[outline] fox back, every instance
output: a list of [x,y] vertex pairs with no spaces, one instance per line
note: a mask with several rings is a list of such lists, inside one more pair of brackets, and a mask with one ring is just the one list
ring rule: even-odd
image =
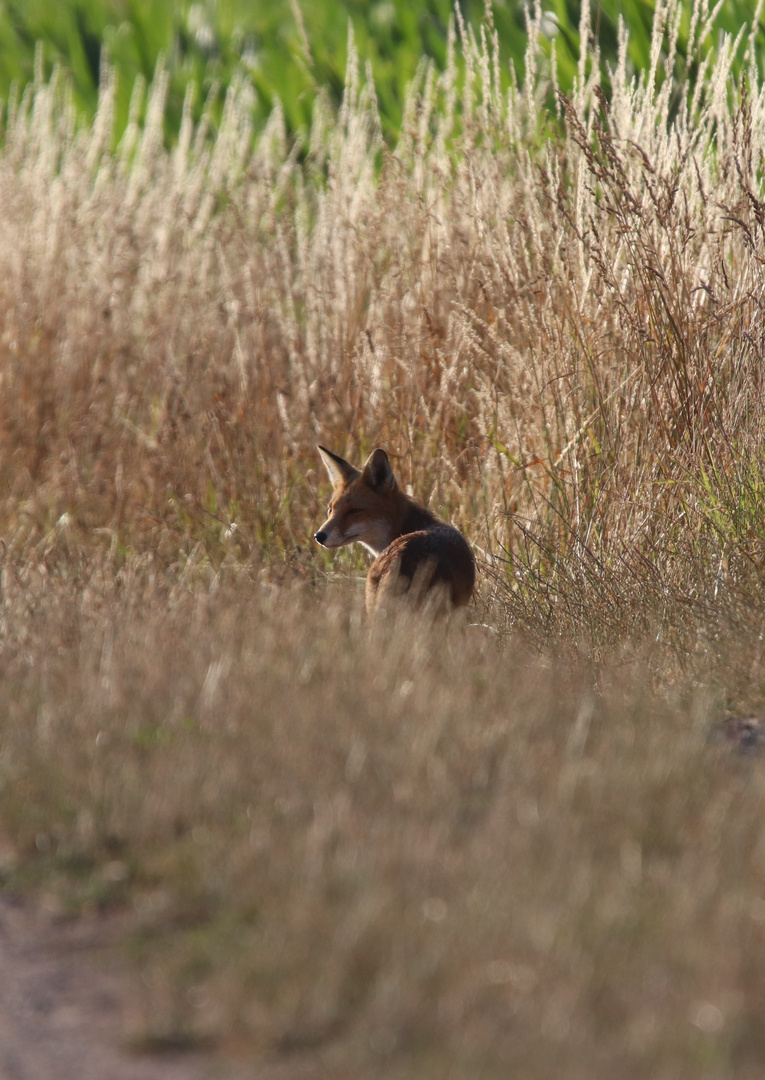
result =
[[439,610],[468,604],[475,585],[475,561],[468,543],[457,529],[443,522],[400,490],[386,453],[380,448],[372,452],[361,471],[320,445],[319,451],[334,487],[328,519],[315,534],[316,541],[327,548],[336,548],[355,542],[363,544],[375,557],[367,578],[366,605],[369,612],[385,605],[390,598],[405,596],[419,606],[425,604]]

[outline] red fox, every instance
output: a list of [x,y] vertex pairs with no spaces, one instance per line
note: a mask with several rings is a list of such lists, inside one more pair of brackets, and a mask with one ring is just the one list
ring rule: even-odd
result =
[[475,560],[468,542],[456,528],[443,522],[400,490],[387,455],[383,449],[375,449],[360,470],[320,445],[320,454],[334,488],[328,519],[315,534],[315,541],[327,548],[336,548],[355,542],[363,544],[375,557],[368,574],[366,588],[366,609],[371,613],[384,606],[389,597],[405,595],[416,603],[443,609],[467,605],[475,586]]

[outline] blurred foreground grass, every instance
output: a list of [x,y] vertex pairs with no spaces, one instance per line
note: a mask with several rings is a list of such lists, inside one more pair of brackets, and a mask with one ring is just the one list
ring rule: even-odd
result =
[[765,775],[761,763],[709,738],[724,696],[742,692],[742,671],[762,686],[765,676],[760,635],[708,652],[682,671],[655,642],[636,643],[596,659],[571,649],[540,654],[478,628],[362,623],[361,596],[339,586],[320,591],[273,586],[244,570],[170,585],[148,558],[116,573],[108,566],[55,573],[3,564],[2,749],[0,760],[0,823],[6,840],[5,889],[34,888],[62,913],[89,908],[129,911],[130,948],[143,976],[128,1034],[138,1046],[191,1045],[202,1039],[253,1062],[311,1058],[316,1075],[455,1077],[758,1077],[764,1057],[762,1011],[765,994]]

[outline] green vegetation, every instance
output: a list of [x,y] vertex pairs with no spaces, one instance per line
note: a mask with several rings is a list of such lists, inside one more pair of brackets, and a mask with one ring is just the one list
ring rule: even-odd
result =
[[[373,1077],[759,1078],[765,1058],[765,776],[760,748],[765,704],[765,596],[763,311],[765,111],[753,35],[719,40],[707,66],[694,31],[688,80],[671,79],[686,14],[673,6],[653,32],[656,67],[635,77],[624,53],[602,95],[592,54],[569,97],[554,96],[544,38],[533,37],[517,87],[495,65],[497,38],[467,36],[440,73],[428,68],[408,97],[399,137],[386,145],[378,104],[352,54],[341,108],[319,94],[303,144],[293,141],[279,108],[259,127],[250,83],[234,79],[220,111],[185,112],[176,139],[165,139],[172,67],[159,71],[120,139],[120,90],[106,72],[93,121],[76,126],[62,81],[42,79],[6,119],[0,161],[0,837],[4,889],[41,894],[64,912],[121,909],[126,945],[143,980],[132,1037],[139,1046],[209,1042],[283,1074]],[[324,552],[311,542],[328,494],[317,441],[354,460],[383,444],[403,484],[464,530],[480,559],[480,586],[466,626],[392,617],[371,625],[362,615],[363,551]]]
[[[77,106],[86,117],[96,109],[103,46],[118,74],[116,132],[121,133],[128,119],[130,97],[136,76],[151,82],[161,55],[171,77],[164,121],[170,134],[178,133],[187,84],[195,86],[194,105],[198,119],[210,92],[219,86],[223,91],[243,72],[256,89],[252,115],[257,128],[264,125],[278,98],[291,132],[309,127],[318,90],[339,106],[345,84],[349,23],[361,65],[371,64],[384,131],[394,137],[401,123],[407,87],[416,75],[421,58],[427,55],[441,72],[447,65],[449,23],[455,12],[448,0],[274,0],[266,5],[255,0],[176,0],[162,4],[146,0],[8,0],[0,6],[0,98],[5,99],[13,82],[22,88],[34,78],[36,43],[42,44],[45,76],[58,64],[71,74]],[[654,7],[652,0],[606,0],[593,9],[587,25],[588,38],[597,40],[602,63],[612,69],[617,63],[619,16],[629,28],[628,60],[635,71],[648,68]],[[554,50],[559,83],[569,93],[577,73],[580,51],[581,9],[573,0],[553,0],[542,5],[544,14],[537,26],[545,64]],[[523,78],[528,17],[520,0],[507,0],[494,6],[492,13],[502,59],[502,82],[508,85],[510,61]],[[688,66],[694,79],[701,58],[718,47],[720,31],[734,36],[753,18],[749,0],[725,0],[701,46],[694,49]],[[682,8],[677,45],[676,75],[684,77],[694,5],[687,3]],[[479,33],[486,6],[481,0],[463,0],[458,6],[464,24]],[[709,3],[700,7],[699,27],[707,22]],[[764,24],[760,22],[758,42],[765,46]]]

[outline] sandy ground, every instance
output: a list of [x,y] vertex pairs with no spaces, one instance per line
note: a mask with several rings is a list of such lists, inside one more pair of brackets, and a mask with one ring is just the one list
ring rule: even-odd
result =
[[226,1064],[200,1053],[151,1055],[135,1053],[123,1040],[129,981],[109,945],[115,931],[107,919],[92,917],[65,923],[29,906],[0,897],[0,1080],[238,1080],[242,1073],[235,1074]]

